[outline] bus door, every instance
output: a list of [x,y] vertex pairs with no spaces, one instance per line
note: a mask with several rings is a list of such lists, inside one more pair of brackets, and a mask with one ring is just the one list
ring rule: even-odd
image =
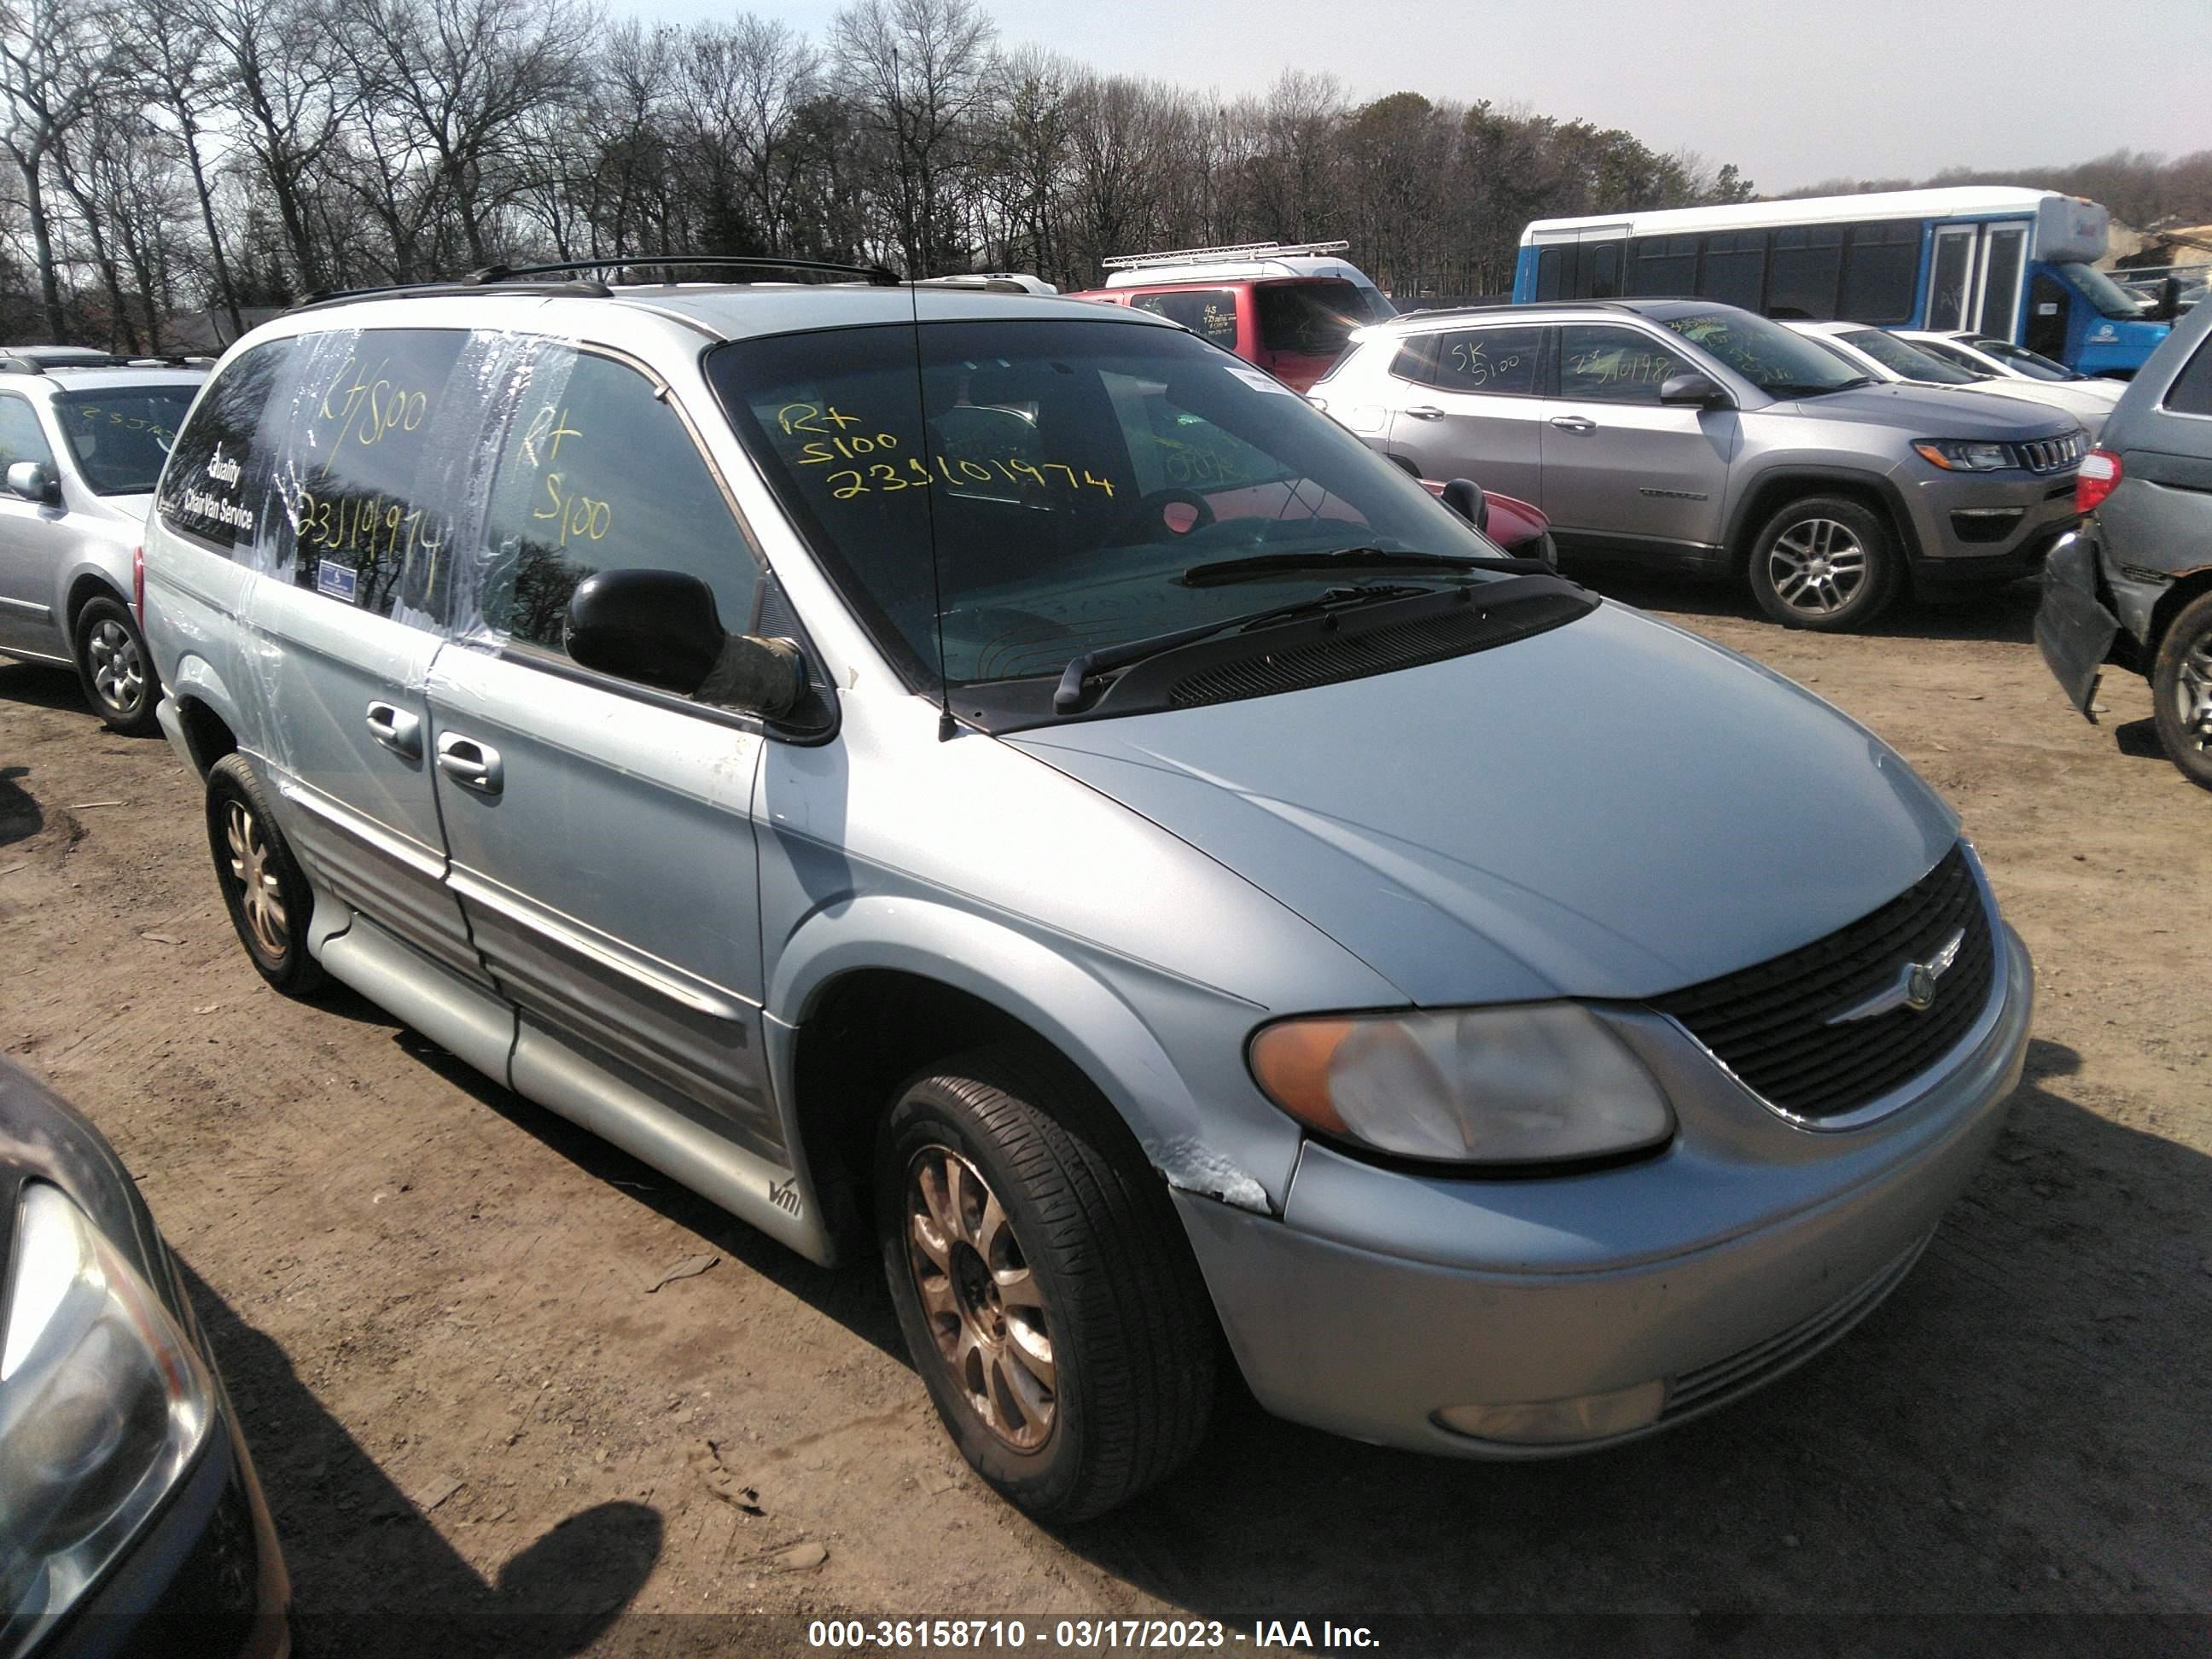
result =
[[2031,224],[2021,222],[1990,224],[1983,227],[1976,304],[1977,319],[1968,325],[1990,337],[2015,343],[2019,338],[2023,281],[2027,267]]

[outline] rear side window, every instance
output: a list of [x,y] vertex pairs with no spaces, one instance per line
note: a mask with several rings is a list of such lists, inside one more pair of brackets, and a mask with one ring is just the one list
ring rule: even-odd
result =
[[1493,395],[1533,396],[1538,390],[1537,375],[1542,331],[1535,326],[1462,331],[1442,336],[1437,343],[1434,384],[1441,390]]
[[1441,337],[1431,334],[1413,336],[1397,349],[1388,371],[1396,378],[1419,385],[1431,384],[1434,377],[1436,349]]
[[[646,568],[678,571],[700,577],[714,590],[720,625],[732,632],[753,631],[762,568],[687,424],[642,373],[615,359],[549,343],[537,356],[514,410],[492,484],[484,533],[488,560],[480,595],[483,624],[497,634],[554,651],[564,650],[563,628],[570,597],[586,576],[607,569]],[[875,447],[873,436],[825,423],[820,449]]]
[[1132,306],[1176,321],[1211,343],[1236,352],[1240,345],[1236,291],[1229,288],[1202,290],[1139,294],[1130,301]]
[[2174,380],[2166,395],[2162,406],[2170,412],[2212,417],[2212,334],[2201,340],[2192,356]]
[[157,488],[157,511],[165,526],[233,555],[254,548],[265,528],[265,491],[270,471],[270,446],[266,431],[296,347],[297,341],[284,337],[254,347],[222,368],[195,404],[171,448]]

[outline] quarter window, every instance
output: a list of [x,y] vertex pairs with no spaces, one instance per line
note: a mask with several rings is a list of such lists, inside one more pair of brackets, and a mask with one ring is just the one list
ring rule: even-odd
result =
[[1430,385],[1434,378],[1435,350],[1439,337],[1433,335],[1416,335],[1407,340],[1393,358],[1389,371],[1394,377],[1419,385]]
[[[702,578],[714,592],[720,623],[733,633],[752,631],[762,568],[686,423],[641,373],[615,359],[550,343],[536,355],[513,413],[492,485],[484,534],[488,559],[480,598],[483,624],[495,634],[554,651],[564,651],[563,629],[570,597],[584,578],[604,570],[643,568],[678,571]],[[837,429],[823,441],[858,447],[875,442],[872,434]]]
[[2169,411],[2203,416],[2212,416],[2212,337],[2207,337],[2170,386],[2162,406]]
[[1564,399],[1621,404],[1657,404],[1660,387],[1668,378],[1687,370],[1686,362],[1659,343],[1635,330],[1614,326],[1572,325],[1560,329],[1559,396]]
[[1236,290],[1226,289],[1141,294],[1131,300],[1132,307],[1153,313],[1181,324],[1209,342],[1234,352],[1240,347]]
[[289,337],[256,346],[221,369],[194,404],[171,449],[157,489],[157,510],[167,526],[234,556],[255,548],[266,526],[269,502],[264,499],[270,472],[270,430],[281,419],[284,405],[277,397],[298,343]]
[[1532,326],[1462,331],[1436,337],[1434,385],[1440,390],[1469,393],[1525,396],[1535,394],[1542,331]]

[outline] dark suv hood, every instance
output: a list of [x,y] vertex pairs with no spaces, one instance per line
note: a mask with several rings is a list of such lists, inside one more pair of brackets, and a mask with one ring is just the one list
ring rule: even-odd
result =
[[2020,441],[2063,436],[2078,424],[2070,415],[2050,407],[2015,399],[2013,405],[1959,388],[1902,384],[1881,384],[1778,403],[1769,407],[1794,409],[1819,417],[1894,428],[1911,427],[1911,436]]
[[1643,998],[1733,971],[1804,945],[1867,915],[1923,876],[1954,841],[1956,818],[1893,750],[1808,691],[1698,637],[1609,602],[1576,622],[1512,644],[1431,665],[1249,701],[1024,732],[1006,740],[1177,834],[1321,928],[1421,1004],[1437,1005],[1576,996]]

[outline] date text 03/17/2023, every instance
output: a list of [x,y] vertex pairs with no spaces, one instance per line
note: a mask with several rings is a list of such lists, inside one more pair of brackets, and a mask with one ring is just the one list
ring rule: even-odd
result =
[[818,1650],[905,1652],[949,1649],[1002,1653],[1030,1648],[1060,1651],[1093,1651],[1115,1650],[1195,1650],[1240,1648],[1259,1652],[1375,1650],[1382,1645],[1377,1635],[1365,1626],[1301,1620],[1256,1620],[1235,1626],[1218,1620],[1140,1618],[1061,1618],[1048,1623],[1000,1618],[815,1619],[807,1626],[807,1645]]

